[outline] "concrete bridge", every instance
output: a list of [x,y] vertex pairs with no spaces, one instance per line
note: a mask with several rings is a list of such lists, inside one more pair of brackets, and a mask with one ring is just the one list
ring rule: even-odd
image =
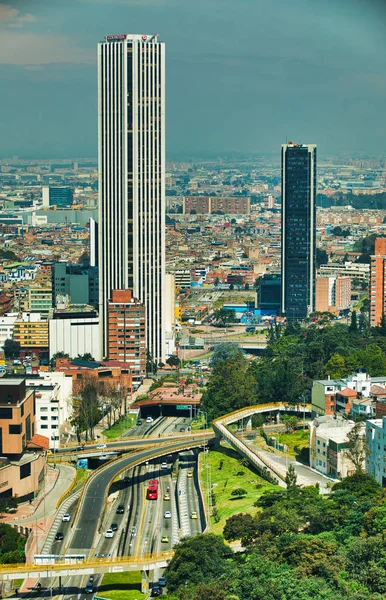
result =
[[253,465],[257,471],[263,475],[267,473],[276,480],[281,487],[286,487],[285,478],[280,470],[256,449],[252,448],[239,438],[229,429],[228,425],[246,419],[250,420],[254,414],[260,414],[276,412],[278,415],[283,412],[294,412],[303,414],[310,413],[312,408],[310,404],[306,404],[302,406],[296,406],[286,403],[279,403],[275,404],[265,404],[248,407],[223,416],[215,420],[212,425],[215,432],[216,436],[225,439],[233,448]]
[[7,581],[24,578],[30,578],[34,579],[43,578],[51,578],[54,576],[65,576],[90,575],[106,573],[114,573],[135,570],[143,570],[148,571],[153,569],[166,567],[169,561],[174,555],[174,550],[151,555],[145,555],[141,557],[135,557],[95,558],[87,559],[83,556],[67,555],[58,556],[50,555],[41,555],[34,558],[39,564],[22,564],[0,565],[0,581]]

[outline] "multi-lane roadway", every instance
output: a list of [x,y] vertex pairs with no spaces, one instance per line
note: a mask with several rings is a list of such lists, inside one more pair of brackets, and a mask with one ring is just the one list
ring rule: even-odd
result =
[[[66,506],[66,513],[70,513],[70,522],[63,522],[59,513],[43,549],[46,554],[67,554],[93,556],[139,556],[171,549],[181,536],[199,533],[202,529],[204,522],[198,488],[197,463],[197,451],[182,452],[184,444],[179,440],[174,440],[162,446],[155,459],[155,448],[147,448],[113,462],[94,474],[89,482],[77,508],[77,497],[72,505]],[[135,428],[131,435],[145,437],[150,435],[163,437],[190,426],[188,419],[173,419],[169,417],[158,419],[152,423],[143,423]],[[62,583],[62,595],[65,600],[75,600],[75,593],[78,600],[84,595],[91,598],[85,591],[89,577],[72,577]],[[159,483],[158,500],[146,500],[146,490],[150,479],[157,479]],[[35,597],[46,596],[51,581],[41,580],[42,589]],[[202,438],[191,441],[192,448],[203,443]],[[106,537],[106,530],[113,528],[113,537]],[[99,580],[96,575],[92,584],[95,589],[98,585]],[[153,578],[157,581],[162,572],[155,572]],[[58,532],[63,534],[63,540],[56,540]]]

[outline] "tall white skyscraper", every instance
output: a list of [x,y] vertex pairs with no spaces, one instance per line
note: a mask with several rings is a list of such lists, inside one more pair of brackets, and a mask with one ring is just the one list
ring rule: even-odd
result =
[[158,35],[121,34],[108,36],[98,46],[98,110],[99,132],[98,141],[99,157],[99,247],[100,315],[102,324],[104,352],[107,347],[107,303],[113,289],[131,289],[134,297],[145,303],[147,320],[147,347],[154,359],[165,361],[164,302],[165,260],[165,44],[158,41]]

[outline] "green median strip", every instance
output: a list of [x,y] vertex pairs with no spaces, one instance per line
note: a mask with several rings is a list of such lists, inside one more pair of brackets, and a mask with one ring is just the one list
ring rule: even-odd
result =
[[104,575],[102,582],[95,597],[104,600],[143,600],[148,596],[141,592],[141,571],[127,571],[129,572],[115,573],[109,573]]
[[137,419],[136,415],[129,415],[109,428],[104,430],[103,433],[104,436],[109,439],[115,439],[123,435],[127,431],[133,427]]

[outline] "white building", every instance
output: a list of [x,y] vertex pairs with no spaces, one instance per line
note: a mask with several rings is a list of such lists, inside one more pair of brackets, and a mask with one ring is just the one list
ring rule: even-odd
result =
[[7,339],[13,339],[13,334],[14,324],[18,317],[18,313],[8,313],[0,317],[0,349],[3,350],[4,344]]
[[[323,474],[339,478],[343,478],[354,472],[354,466],[346,454],[347,450],[348,435],[355,425],[355,421],[350,421],[340,416],[330,416],[324,415],[313,420],[309,427],[310,439],[310,466]],[[363,424],[363,440],[365,437],[365,427]]]
[[58,352],[68,353],[71,358],[75,358],[80,354],[90,353],[96,361],[101,360],[102,356],[101,350],[99,324],[99,318],[96,311],[85,311],[66,309],[62,311],[56,311],[52,319],[49,319],[49,353],[50,359]]
[[165,304],[164,306],[165,310],[164,315],[165,337],[165,352],[167,357],[174,353],[175,349],[175,280],[173,274],[167,274],[165,277]]
[[373,476],[383,487],[386,486],[386,416],[381,417],[383,418],[367,420],[366,423],[366,441],[369,453],[366,459],[366,471],[373,475]]
[[56,372],[40,372],[36,375],[29,376],[26,380],[27,387],[35,390],[36,406],[36,433],[49,437],[51,449],[58,446],[60,434],[68,433],[73,429],[69,422],[73,413],[72,403],[72,377],[66,377],[64,373]]
[[99,300],[102,335],[102,349],[105,356],[107,345],[107,303],[113,289],[128,289],[146,308],[148,348],[154,359],[165,361],[164,295],[165,275],[165,44],[158,41],[158,35],[121,34],[106,36],[105,41],[98,44],[98,117],[99,208],[98,219],[99,245],[99,277],[100,293]]

